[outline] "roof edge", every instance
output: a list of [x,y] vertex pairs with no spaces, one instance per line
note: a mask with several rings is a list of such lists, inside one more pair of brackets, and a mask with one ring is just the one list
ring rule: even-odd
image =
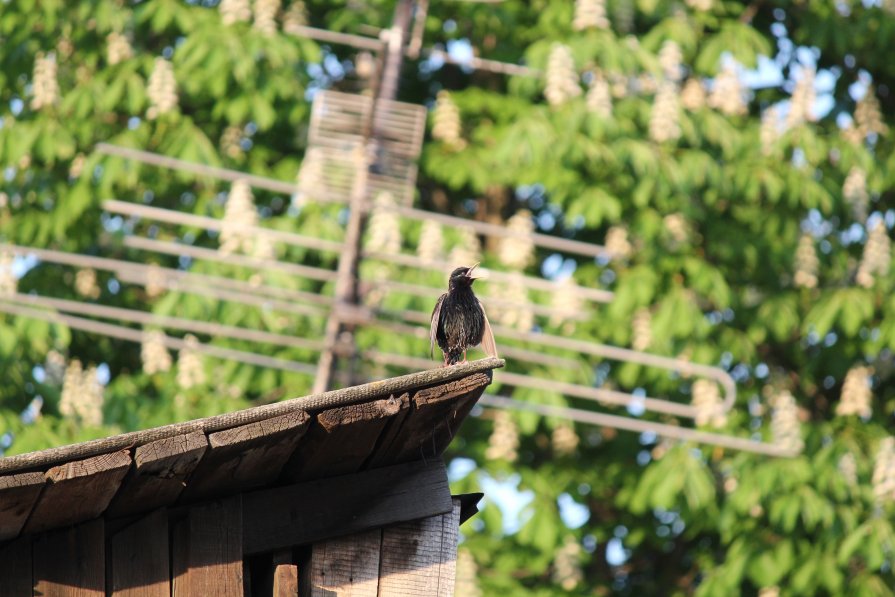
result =
[[372,382],[365,384],[287,400],[205,418],[112,436],[8,457],[0,458],[0,475],[22,472],[49,467],[64,462],[91,457],[108,452],[133,448],[157,440],[197,431],[207,433],[255,422],[297,411],[313,412],[368,401],[404,391],[410,388],[422,388],[455,380],[476,373],[504,367],[506,361],[496,358],[487,358],[459,365],[438,368]]

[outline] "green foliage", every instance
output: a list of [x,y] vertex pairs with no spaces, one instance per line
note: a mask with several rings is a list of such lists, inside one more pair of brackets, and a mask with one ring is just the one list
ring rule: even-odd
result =
[[[879,96],[883,122],[892,128],[895,68],[886,51],[895,32],[890,3],[609,1],[606,5],[610,29],[573,30],[574,2],[504,0],[498,3],[432,2],[425,23],[425,46],[468,41],[482,57],[548,70],[553,44],[569,46],[583,93],[556,107],[545,101],[545,76],[519,77],[410,63],[402,73],[400,99],[430,105],[439,89],[449,89],[462,116],[463,149],[428,138],[421,152],[418,205],[493,222],[524,208],[534,212],[543,233],[603,244],[610,230],[626,230],[631,254],[607,260],[576,259],[573,277],[580,286],[613,290],[612,303],[586,307],[584,321],[536,321],[548,333],[631,347],[636,314],[649,313],[650,352],[725,367],[735,374],[739,399],[721,432],[770,438],[768,396],[786,388],[797,400],[806,450],[796,459],[774,459],[582,426],[575,427],[579,444],[562,450],[555,438],[563,422],[518,412],[510,418],[519,434],[515,463],[488,458],[494,424],[489,412],[469,419],[448,454],[474,459],[477,469],[452,484],[455,492],[476,491],[493,479],[532,494],[513,533],[514,516],[494,498],[464,529],[464,544],[477,560],[484,595],[751,595],[775,586],[781,595],[893,595],[892,504],[874,494],[874,460],[895,408],[891,354],[895,347],[895,276],[885,267],[868,284],[857,281],[869,230],[844,193],[845,181],[855,167],[865,172],[870,218],[891,227],[895,160],[891,129],[857,139],[841,123],[856,118],[863,85]],[[225,25],[212,2],[17,0],[0,10],[0,241],[140,261],[147,256],[123,244],[122,231],[214,249],[219,239],[197,228],[161,226],[103,215],[100,201],[114,198],[221,218],[227,184],[96,154],[94,145],[104,141],[292,182],[304,156],[312,90],[325,86],[356,93],[364,83],[351,72],[357,51],[283,34],[265,35],[246,21]],[[143,372],[139,347],[24,318],[0,317],[0,431],[13,434],[11,454],[227,411],[307,393],[310,376],[206,358],[204,385],[184,389],[174,371]],[[772,105],[787,108],[793,89],[774,80],[749,90],[746,111],[731,115],[708,103],[680,109],[678,138],[656,143],[650,134],[656,82],[664,76],[658,54],[668,39],[679,45],[687,79],[702,80],[710,92],[722,67],[732,60],[748,69],[774,58],[790,83],[814,63],[825,75],[825,112],[818,121],[800,122],[769,137],[761,118]],[[247,307],[180,290],[155,297],[113,272],[98,271],[99,298],[87,300],[76,292],[74,268],[42,263],[18,280],[19,290],[319,340],[323,318]],[[532,366],[510,359],[508,370],[566,383],[597,384],[682,401],[690,400],[694,382],[633,364],[619,365],[572,351],[514,342],[516,349],[540,350],[556,364]],[[102,426],[84,427],[61,413],[62,385],[48,375],[50,351],[109,367]],[[345,229],[342,207],[298,202],[255,189],[264,226],[339,242]],[[311,26],[362,34],[389,27],[394,1],[306,1]],[[331,296],[332,284],[220,262],[196,261],[189,270]],[[846,371],[864,363],[873,367],[872,417],[836,415]],[[424,339],[368,327],[357,333],[360,350],[423,356],[429,348]],[[569,590],[556,576],[558,551],[569,534],[581,541],[583,582]],[[576,397],[503,385],[498,372],[492,392],[539,404],[603,409]],[[440,275],[366,261],[361,277],[441,287]],[[177,104],[161,114],[148,85],[160,56],[169,61],[176,81]],[[301,348],[269,347],[199,335],[216,346],[313,363],[317,353]],[[35,67],[40,57],[56,61],[57,101],[35,107]],[[589,109],[585,82],[602,75],[614,89],[611,118]],[[816,284],[797,283],[799,239],[808,232],[817,251]],[[338,254],[279,246],[278,258],[334,269]],[[381,299],[385,310],[428,312],[432,299],[395,291]],[[557,503],[562,495],[586,509],[587,522],[569,529]],[[402,220],[403,249],[410,254],[422,235],[417,224]],[[18,415],[38,395],[44,399],[43,415],[30,424]],[[115,34],[127,39],[132,52],[113,59],[108,47]],[[365,361],[369,376],[395,375],[403,370]],[[540,249],[526,273],[537,274],[552,252]],[[503,268],[493,245],[483,255],[484,266]],[[454,230],[445,230],[445,254],[462,241]],[[181,268],[177,257],[157,256],[158,266]],[[624,546],[624,563],[613,560],[609,544]],[[853,457],[854,472],[842,470],[845,456]],[[545,291],[528,298],[549,305]]]

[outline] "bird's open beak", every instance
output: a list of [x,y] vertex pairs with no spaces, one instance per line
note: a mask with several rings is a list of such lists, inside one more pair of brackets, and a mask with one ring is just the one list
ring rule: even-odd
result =
[[466,274],[466,277],[472,280],[475,280],[480,278],[477,278],[472,275],[474,270],[478,267],[479,263],[479,262],[475,263],[475,264],[468,268],[468,270]]

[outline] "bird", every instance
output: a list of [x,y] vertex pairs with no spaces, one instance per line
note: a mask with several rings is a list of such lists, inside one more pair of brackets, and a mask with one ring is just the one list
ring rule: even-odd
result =
[[492,330],[483,306],[472,290],[472,285],[476,278],[471,275],[479,263],[469,267],[457,267],[449,277],[448,291],[440,296],[432,313],[430,327],[430,358],[434,350],[436,342],[443,353],[445,367],[466,362],[466,353],[469,348],[480,344],[487,355],[496,358],[498,354]]

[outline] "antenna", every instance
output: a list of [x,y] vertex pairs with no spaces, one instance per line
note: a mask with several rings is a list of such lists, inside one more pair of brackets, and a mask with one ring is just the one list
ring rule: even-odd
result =
[[[511,76],[541,76],[535,68],[476,57],[461,62],[439,48],[423,48],[423,24],[428,7],[427,1],[398,0],[392,27],[375,38],[297,26],[291,33],[329,43],[342,44],[377,53],[383,66],[380,80],[374,81],[371,96],[324,90],[314,94],[307,152],[297,182],[284,181],[104,143],[96,146],[96,153],[222,182],[241,183],[308,203],[341,205],[349,208],[344,237],[338,241],[251,225],[243,226],[245,233],[280,247],[296,247],[319,254],[321,263],[338,263],[335,269],[271,258],[220,252],[212,248],[125,232],[116,246],[130,255],[148,253],[225,264],[242,274],[212,275],[131,261],[20,246],[0,244],[0,249],[66,267],[93,268],[112,272],[121,282],[144,286],[152,284],[169,291],[201,295],[267,313],[273,312],[305,319],[326,330],[323,338],[299,338],[275,330],[246,328],[67,299],[14,292],[0,297],[0,311],[16,316],[45,320],[87,332],[130,342],[143,342],[143,327],[209,335],[211,339],[195,349],[211,357],[315,376],[314,393],[327,389],[334,379],[351,384],[368,376],[361,363],[406,369],[434,368],[435,362],[417,357],[428,342],[429,308],[443,289],[444,275],[456,265],[443,258],[425,259],[414,253],[364,248],[362,238],[368,216],[384,212],[414,226],[430,221],[448,229],[499,240],[521,239],[537,248],[589,259],[612,259],[605,246],[412,208],[426,119],[425,107],[395,101],[403,58],[420,56]],[[498,373],[502,385],[561,393],[571,406],[545,405],[492,395],[481,398],[484,406],[528,411],[593,424],[773,456],[795,455],[782,447],[755,440],[651,420],[650,413],[695,420],[701,412],[696,406],[662,398],[595,386],[593,369],[605,359],[631,363],[717,384],[723,397],[717,407],[722,414],[736,407],[736,385],[730,375],[720,368],[544,332],[552,318],[571,323],[590,319],[593,308],[615,299],[611,291],[571,283],[562,287],[582,302],[581,309],[571,313],[538,301],[536,292],[556,293],[556,282],[532,275],[483,268],[485,289],[515,284],[524,296],[489,298],[486,305],[529,312],[536,326],[523,329],[498,324],[493,327],[512,369]],[[111,198],[102,204],[105,212],[173,228],[190,227],[220,234],[225,228],[224,220]],[[410,355],[357,347],[355,335],[369,326],[407,338]],[[360,265],[374,263],[414,270],[413,283],[364,278]],[[572,371],[575,381],[559,382],[534,367],[512,371],[513,361]],[[246,279],[258,271],[275,273],[283,279],[303,282],[302,290]],[[407,299],[402,309],[362,304],[372,294]],[[593,410],[594,403],[604,408],[624,407],[642,411],[644,416],[629,417]],[[238,350],[214,344],[218,338],[252,343],[253,351]],[[160,339],[169,350],[184,350],[186,341],[167,333]],[[387,193],[393,202],[376,200]]]

